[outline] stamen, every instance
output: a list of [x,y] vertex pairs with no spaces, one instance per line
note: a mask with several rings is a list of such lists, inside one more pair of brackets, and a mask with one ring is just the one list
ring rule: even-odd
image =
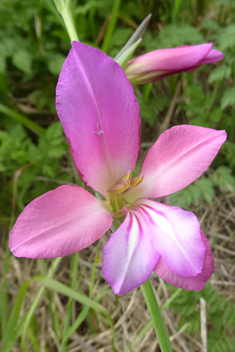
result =
[[131,179],[131,175],[132,175],[130,171],[128,171],[125,175],[114,183],[114,185],[121,183],[127,180],[130,180]]
[[137,176],[133,178],[130,180],[130,184],[129,188],[135,187],[136,186],[141,183],[144,177],[142,176],[144,175],[141,175]]
[[112,195],[116,195],[117,194],[122,193],[130,187],[130,180],[128,179],[123,182],[115,184],[106,191],[112,194]]
[[91,133],[94,134],[98,137],[101,137],[99,136],[105,132],[102,130],[100,130],[99,125],[99,123],[97,123],[97,131],[99,132],[95,132]]

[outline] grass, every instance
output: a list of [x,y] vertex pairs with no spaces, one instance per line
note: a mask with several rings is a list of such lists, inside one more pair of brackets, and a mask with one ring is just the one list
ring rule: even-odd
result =
[[[103,248],[110,234],[103,236],[100,241],[83,250],[68,257],[51,260],[19,258],[12,256],[8,247],[8,234],[16,218],[25,205],[37,195],[61,184],[78,184],[80,180],[66,142],[61,141],[61,133],[54,123],[58,120],[54,108],[54,90],[63,60],[70,48],[68,36],[52,1],[43,1],[36,4],[22,0],[22,4],[6,1],[0,5],[0,17],[8,18],[8,26],[0,19],[0,87],[2,100],[0,104],[0,181],[2,186],[0,192],[0,325],[1,329],[0,348],[2,352],[57,352],[114,352],[159,352],[160,348],[140,288],[119,297],[115,295],[101,273]],[[206,176],[210,176],[218,166],[223,165],[231,170],[229,189],[214,187],[215,196],[210,204],[201,198],[188,208],[198,216],[202,228],[211,244],[215,261],[215,272],[209,282],[221,299],[221,307],[214,306],[219,314],[225,312],[228,301],[235,307],[234,280],[235,264],[235,191],[232,184],[235,172],[234,155],[234,98],[229,96],[228,105],[221,107],[221,99],[233,84],[235,66],[231,60],[235,46],[228,41],[227,45],[222,37],[225,54],[224,64],[228,66],[230,75],[208,84],[209,73],[218,65],[205,66],[194,73],[179,75],[141,87],[134,87],[141,106],[142,122],[142,135],[141,160],[161,131],[174,125],[185,123],[190,123],[227,130],[230,145],[220,153]],[[152,11],[152,19],[145,37],[137,50],[137,55],[167,43],[168,46],[183,45],[178,41],[184,33],[186,44],[197,44],[198,37],[209,41],[213,40],[219,47],[221,32],[234,22],[232,4],[213,1],[152,1],[130,0],[126,2],[97,1],[72,2],[72,15],[81,41],[100,48],[113,58],[125,44],[125,30],[135,28]],[[202,350],[201,329],[197,314],[200,310],[200,303],[193,297],[189,307],[195,315],[195,321],[187,321],[187,312],[179,312],[173,305],[183,297],[183,290],[174,290],[153,272],[150,279],[160,305],[174,351],[197,352]],[[221,334],[220,352],[234,351],[231,342],[235,335],[235,326],[232,315],[217,329]],[[209,342],[208,352],[212,352],[210,334],[214,328],[210,313],[211,301],[207,299],[206,326]],[[180,31],[182,23],[188,25],[186,33]],[[169,205],[169,197],[160,200]],[[52,164],[55,157],[59,160],[59,164]],[[20,49],[22,56],[14,54]],[[15,145],[7,144],[11,138]],[[42,149],[43,142],[46,150],[44,155]],[[43,154],[41,158],[37,158],[39,152]],[[20,128],[13,132],[18,123]],[[29,157],[34,149],[33,159]],[[190,293],[185,292],[190,301]],[[48,130],[53,124],[54,130]]]

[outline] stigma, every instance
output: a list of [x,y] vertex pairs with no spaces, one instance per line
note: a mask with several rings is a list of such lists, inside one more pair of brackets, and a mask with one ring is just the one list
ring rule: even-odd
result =
[[124,176],[114,183],[115,184],[106,191],[109,193],[111,194],[109,195],[116,195],[125,192],[125,191],[138,185],[142,182],[143,178],[143,175],[140,175],[136,177],[132,178],[131,177],[132,175],[130,171],[128,171]]

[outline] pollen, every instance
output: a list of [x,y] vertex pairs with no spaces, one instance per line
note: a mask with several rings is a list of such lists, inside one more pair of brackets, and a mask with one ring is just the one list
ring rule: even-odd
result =
[[132,174],[131,173],[129,170],[126,174],[117,181],[114,183],[115,184],[106,191],[112,195],[116,195],[124,192],[130,188],[132,188],[136,186],[142,182],[144,176],[140,175],[131,179]]

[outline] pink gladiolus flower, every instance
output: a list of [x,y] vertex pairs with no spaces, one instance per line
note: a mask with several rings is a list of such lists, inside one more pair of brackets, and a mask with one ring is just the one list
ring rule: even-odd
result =
[[163,133],[145,157],[139,176],[132,178],[131,174],[137,163],[140,146],[140,119],[139,106],[132,87],[121,67],[103,52],[78,42],[73,42],[73,46],[63,66],[57,87],[57,111],[70,145],[76,166],[85,184],[103,196],[104,200],[97,199],[85,189],[77,186],[64,185],[37,198],[29,204],[18,218],[10,235],[10,247],[13,254],[18,257],[49,258],[68,255],[84,248],[98,240],[112,225],[113,217],[124,220],[117,231],[112,234],[104,248],[103,263],[103,274],[115,293],[121,295],[137,287],[147,281],[152,271],[156,272],[168,282],[175,286],[193,290],[201,290],[213,272],[214,265],[209,243],[200,229],[199,222],[194,214],[176,207],[163,204],[150,199],[167,195],[186,187],[201,175],[208,167],[226,138],[226,132],[189,125],[176,126]]
[[165,77],[182,72],[189,72],[194,70],[204,64],[215,62],[221,60],[224,55],[220,51],[212,49],[213,43],[203,44],[195,46],[185,46],[168,49],[164,49],[156,50],[130,60],[126,68],[125,72],[131,83],[134,85],[142,84],[159,80]]

